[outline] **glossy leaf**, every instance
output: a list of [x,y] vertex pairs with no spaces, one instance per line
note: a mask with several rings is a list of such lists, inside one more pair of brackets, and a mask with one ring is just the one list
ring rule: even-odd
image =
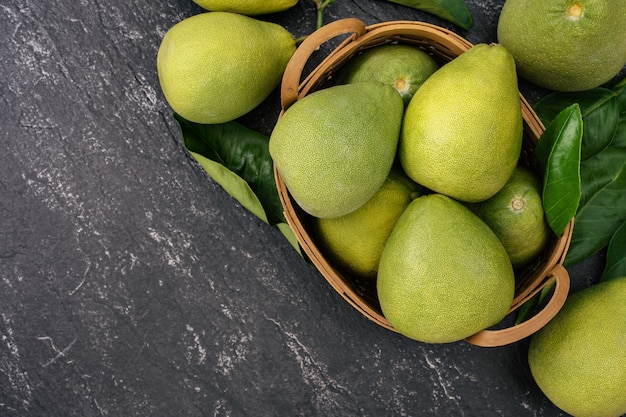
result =
[[[232,196],[239,201],[248,209],[268,223],[274,225],[285,221],[275,182],[273,170],[273,163],[268,149],[269,138],[236,122],[212,125],[193,123],[175,114],[175,118],[180,124],[186,148],[190,151],[213,178]],[[250,190],[245,190],[244,183],[248,186]],[[195,156],[200,154],[203,158]]]
[[618,127],[615,135],[612,142],[612,146],[619,147],[626,147],[626,77],[614,87],[613,86],[613,91],[617,94],[617,101],[619,109],[619,118]]
[[587,161],[581,165],[581,178],[583,194],[578,212],[575,218],[575,225],[570,246],[564,264],[568,266],[580,262],[594,254],[607,245],[616,229],[626,220],[626,148],[616,148],[610,147]]
[[[263,206],[246,181],[219,163],[211,160],[195,152],[189,151],[194,158],[207,173],[244,207],[267,223],[268,221]],[[289,225],[285,222],[280,222],[275,225],[296,250],[301,253],[301,249],[295,235]]]
[[581,169],[581,199],[575,219],[575,225],[571,243],[564,264],[571,265],[580,262],[607,246],[615,230],[626,220],[626,180],[625,176],[626,146],[626,79],[608,88],[600,87],[588,91],[573,93],[553,93],[546,96],[535,105],[536,112],[544,122],[554,116],[556,112],[574,102],[580,103],[582,111],[584,127]]
[[610,145],[617,131],[620,115],[617,95],[614,91],[599,87],[591,90],[580,92],[556,92],[546,95],[535,104],[534,109],[545,125],[555,118],[557,114],[567,107],[575,103],[579,104],[584,122],[583,139],[581,150],[581,159],[586,160]]
[[304,257],[302,250],[293,231],[288,223],[277,223],[276,226],[293,247],[300,253],[300,255]]
[[583,128],[582,118],[578,104],[574,104],[561,111],[548,125],[537,144],[535,150],[536,155],[544,173],[543,196],[543,202],[546,219],[551,228],[557,236],[561,235],[567,225],[576,214],[581,197],[580,160],[581,144]]
[[190,154],[199,164],[219,185],[245,208],[267,223],[276,226],[298,252],[302,254],[301,249],[293,232],[286,222],[276,187],[273,169],[273,163],[268,149],[269,138],[236,122],[214,125],[195,124],[174,113],[174,117],[180,125],[185,145]]
[[614,233],[608,245],[605,268],[601,277],[600,282],[607,281],[611,279],[626,276],[626,222],[624,222]]
[[626,148],[619,148],[609,147],[593,157],[581,163],[581,188],[582,192],[580,208],[586,206],[590,200],[604,189],[607,185],[616,180],[626,161]]
[[427,12],[449,21],[463,28],[468,30],[472,27],[473,19],[470,11],[463,0],[389,0],[389,1]]
[[546,296],[550,294],[555,285],[555,279],[553,279],[548,283],[541,290],[518,308],[517,312],[517,316],[515,322],[516,325],[520,324],[525,321],[533,315],[538,306],[542,303]]
[[226,191],[239,202],[242,206],[267,223],[269,222],[262,204],[257,197],[246,181],[220,163],[207,158],[200,154],[195,152],[189,151],[191,155],[208,174],[216,182]]

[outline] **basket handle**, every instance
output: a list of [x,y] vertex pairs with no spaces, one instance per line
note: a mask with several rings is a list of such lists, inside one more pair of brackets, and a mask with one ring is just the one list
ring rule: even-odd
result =
[[299,97],[299,87],[303,71],[306,64],[311,55],[324,43],[340,35],[348,33],[353,33],[353,38],[357,38],[366,32],[366,28],[364,24],[360,19],[354,18],[345,18],[329,23],[307,36],[303,42],[298,47],[296,51],[290,60],[284,72],[281,87],[281,102],[283,110],[286,109],[296,101]]
[[[555,290],[550,300],[541,311],[531,318],[520,324],[509,328],[498,330],[483,330],[465,339],[470,343],[478,346],[487,347],[492,347],[501,346],[516,342],[524,338],[533,334],[547,324],[558,312],[566,301],[569,292],[570,284],[570,279],[567,270],[560,264],[556,264],[550,272],[548,277],[553,276],[556,282]],[[550,280],[545,281],[546,285]]]

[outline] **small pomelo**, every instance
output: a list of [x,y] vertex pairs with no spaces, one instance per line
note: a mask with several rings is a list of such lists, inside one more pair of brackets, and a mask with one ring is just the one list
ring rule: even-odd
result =
[[330,259],[334,260],[339,267],[358,276],[375,279],[381,254],[387,239],[397,220],[407,206],[418,194],[417,185],[412,181],[399,169],[393,169],[383,184],[373,197],[362,206],[353,212],[341,217],[321,219],[316,218],[313,225],[320,246]]
[[504,318],[512,304],[514,292],[514,273],[506,251],[498,239],[485,223],[459,202],[440,194],[431,194],[419,197],[412,201],[398,220],[387,241],[380,260],[377,281],[377,292],[383,314],[396,330],[409,338],[428,343],[443,343],[461,340],[497,323]]
[[498,237],[507,251],[514,267],[520,267],[526,264],[536,257],[544,248],[550,235],[550,229],[545,218],[542,201],[541,184],[535,174],[527,168],[518,166],[509,180],[501,190],[488,200],[475,204],[470,207],[494,232]]
[[570,296],[556,316],[531,338],[528,354],[529,366],[536,383],[546,396],[559,408],[575,417],[618,417],[626,413],[626,277],[621,277],[599,283],[579,291]]
[[325,218],[343,216],[355,210],[372,198],[388,176],[395,158],[404,105],[400,96],[392,87],[376,82],[361,82],[352,84],[338,85],[319,90],[305,96],[289,107],[278,120],[270,137],[269,151],[275,165],[292,197],[303,210],[315,217]]
[[196,4],[205,9],[211,11],[223,11],[237,13],[250,16],[262,15],[284,11],[289,9],[297,4],[298,0],[193,0]]
[[520,76],[539,86],[558,91],[579,91],[591,89],[605,83],[619,73],[626,63],[626,3],[622,0],[507,0],[502,9],[498,22],[497,33],[498,41],[509,50],[515,59]]
[[350,83],[364,81],[378,81],[394,87],[401,95],[406,106],[415,92],[429,76],[438,69],[439,65],[430,55],[417,47],[405,44],[388,44],[369,49],[352,59],[342,68],[337,77],[337,83]]
[[169,29],[163,38],[157,56],[157,68],[160,85],[167,102],[175,112],[189,121],[206,124],[217,124],[231,121],[249,112],[266,99],[279,83],[288,62],[295,51],[295,41],[290,33],[280,25],[229,12],[208,12],[192,16],[179,22]]

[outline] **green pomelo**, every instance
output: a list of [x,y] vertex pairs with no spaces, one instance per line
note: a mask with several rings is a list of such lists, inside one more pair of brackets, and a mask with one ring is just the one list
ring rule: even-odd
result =
[[396,330],[409,338],[428,343],[445,343],[461,340],[497,323],[505,317],[513,301],[515,280],[512,266],[504,248],[498,239],[485,223],[459,202],[440,194],[430,194],[413,200],[398,220],[385,246],[380,261],[377,282],[377,291],[383,314]]
[[343,216],[357,209],[371,198],[381,186],[390,172],[395,156],[403,110],[402,98],[394,89],[381,83],[363,82],[353,84],[334,86],[314,92],[300,99],[285,111],[278,121],[270,137],[269,150],[275,165],[293,198],[303,210],[316,217],[325,218]]
[[390,174],[375,195],[363,205],[356,210],[344,216],[333,218],[315,219],[313,225],[319,248],[342,269],[358,276],[375,279],[381,254],[387,239],[397,220],[411,201],[418,196],[417,185],[412,181],[399,169],[392,169]]
[[539,255],[546,245],[551,232],[544,215],[540,180],[527,168],[518,166],[509,180],[502,189],[489,199],[469,207],[490,227],[498,237],[507,251],[514,267],[522,267]]
[[288,62],[295,51],[295,42],[292,35],[280,25],[229,12],[206,12],[184,19],[169,29],[162,40],[157,57],[157,67],[160,86],[167,101],[174,111],[189,121],[206,124],[217,124],[231,121],[249,112],[261,103],[278,85]]
[[478,44],[443,66],[427,79],[417,91],[406,109],[399,146],[399,157],[405,172],[416,182],[436,192],[467,202],[478,202],[491,197],[505,185],[517,165],[522,143],[522,113],[514,61],[506,49],[498,45]]
[[575,417],[617,417],[626,414],[626,277],[621,277],[600,283],[577,292],[570,296],[555,317],[544,327],[531,337],[528,354],[529,366],[536,383],[546,396],[559,408]]
[[405,44],[388,44],[369,49],[352,59],[341,70],[338,75],[338,83],[350,83],[364,81],[378,81],[394,87],[401,95],[406,106],[414,94],[426,79],[439,68],[438,63],[429,55],[417,47]]
[[498,22],[497,33],[498,41],[509,50],[515,59],[519,75],[538,86],[559,91],[583,91],[599,86],[617,75],[626,63],[626,3],[622,0],[507,0],[502,9]]
[[253,16],[281,12],[289,9],[297,4],[298,0],[193,0],[196,4],[205,9],[211,11],[221,11],[237,13],[249,16]]

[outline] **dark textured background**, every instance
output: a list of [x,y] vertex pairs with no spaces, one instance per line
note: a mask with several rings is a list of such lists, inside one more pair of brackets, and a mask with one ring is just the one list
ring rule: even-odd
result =
[[[208,177],[183,148],[181,136],[158,86],[155,59],[162,35],[176,22],[201,11],[192,1],[0,0],[0,378],[0,416],[562,416],[534,385],[526,362],[527,340],[502,348],[478,348],[463,342],[441,345],[420,344],[374,325],[343,301],[311,266],[304,262],[278,231],[250,214]],[[345,17],[360,17],[366,24],[399,19],[425,20],[451,29],[475,42],[494,42],[497,19],[503,0],[466,1],[474,16],[474,28],[467,32],[431,15],[382,0],[338,0],[326,9],[326,22]],[[267,18],[284,25],[297,38],[314,30],[315,10],[311,0],[303,0],[292,10]],[[279,113],[276,93],[242,121],[268,135]],[[574,291],[596,281],[602,264],[600,257],[570,270]],[[523,88],[532,101],[542,92]]]

